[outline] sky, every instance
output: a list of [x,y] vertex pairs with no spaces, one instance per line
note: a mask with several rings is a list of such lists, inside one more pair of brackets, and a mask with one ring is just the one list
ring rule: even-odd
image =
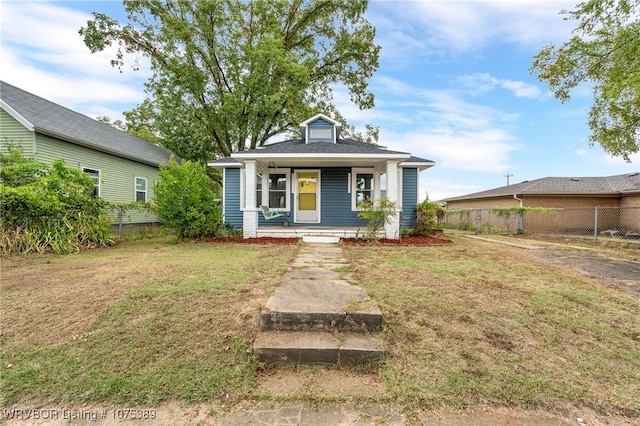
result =
[[[503,186],[549,176],[564,177],[607,176],[640,171],[640,154],[632,156],[631,163],[609,156],[598,146],[590,147],[587,141],[589,129],[586,123],[593,95],[587,84],[573,90],[571,101],[562,105],[529,71],[533,56],[548,43],[560,44],[570,38],[575,22],[565,21],[559,11],[573,9],[575,1],[418,1],[371,0],[366,18],[377,28],[376,41],[381,47],[380,66],[368,84],[376,99],[375,108],[362,111],[350,102],[347,92],[337,87],[334,100],[345,119],[362,129],[367,122],[380,128],[379,145],[434,161],[436,165],[420,174],[420,199],[440,200]],[[148,63],[141,61],[138,72],[127,66],[121,72],[109,65],[116,49],[91,54],[77,32],[90,19],[92,11],[102,12],[121,21],[126,18],[120,1],[0,1],[0,80],[92,117],[105,116],[122,120],[122,112],[133,109],[145,99],[144,84],[151,74]]]

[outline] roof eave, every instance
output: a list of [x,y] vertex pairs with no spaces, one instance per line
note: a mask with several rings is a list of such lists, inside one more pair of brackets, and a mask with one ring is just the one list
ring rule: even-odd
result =
[[17,121],[25,127],[29,131],[34,131],[34,127],[32,123],[31,123],[14,109],[8,104],[4,101],[0,99],[0,107],[4,110]]
[[232,158],[242,160],[252,160],[277,159],[285,159],[296,158],[302,156],[306,158],[325,159],[347,159],[351,158],[358,159],[378,159],[400,160],[409,158],[408,154],[399,153],[393,154],[380,154],[358,153],[341,154],[321,153],[249,153],[239,152],[239,153],[230,154]]
[[422,171],[432,167],[435,166],[435,162],[431,161],[427,162],[404,162],[400,163],[401,168],[402,167],[413,167],[418,168],[419,171]]

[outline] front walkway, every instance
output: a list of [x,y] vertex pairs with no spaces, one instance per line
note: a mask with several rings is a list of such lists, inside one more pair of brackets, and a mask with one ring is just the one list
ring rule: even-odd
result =
[[380,330],[382,326],[382,315],[379,309],[362,288],[342,280],[336,270],[348,265],[342,254],[342,248],[334,243],[307,243],[291,265],[293,269],[284,276],[281,284],[267,302],[261,314],[261,330],[254,343],[254,353],[267,362],[303,364],[315,363],[348,365],[364,361],[379,361],[384,355],[384,351],[371,333]]

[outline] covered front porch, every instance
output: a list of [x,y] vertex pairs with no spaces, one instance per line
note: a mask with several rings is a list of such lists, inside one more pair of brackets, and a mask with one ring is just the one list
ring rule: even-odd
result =
[[291,225],[289,226],[259,226],[256,233],[256,237],[298,238],[309,237],[328,237],[349,238],[364,237],[366,234],[366,229],[363,227],[351,227],[347,226],[343,227],[333,226],[305,226]]

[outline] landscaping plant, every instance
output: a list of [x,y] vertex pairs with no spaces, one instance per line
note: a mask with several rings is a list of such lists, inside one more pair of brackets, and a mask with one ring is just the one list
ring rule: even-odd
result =
[[416,220],[414,228],[414,233],[418,235],[431,235],[439,226],[440,219],[443,218],[446,211],[439,203],[427,200],[426,200],[416,205]]
[[175,231],[180,239],[187,238],[198,238],[215,235],[222,223],[222,211],[216,200],[216,194],[213,188],[213,183],[207,174],[206,166],[190,161],[186,161],[180,164],[172,157],[168,165],[161,165],[159,173],[160,178],[156,185],[154,193],[155,212],[163,225]]
[[390,223],[394,215],[397,214],[397,207],[395,203],[385,198],[383,198],[375,202],[365,201],[359,204],[358,207],[362,209],[358,214],[358,217],[366,221],[366,236],[369,241],[377,242],[379,239],[379,232],[384,229],[385,225]]
[[100,198],[92,196],[94,187],[92,180],[78,169],[67,167],[63,160],[55,160],[51,167],[32,159],[25,158],[20,151],[12,148],[8,154],[0,154],[0,191],[3,195],[0,199],[0,254],[5,255],[10,254],[54,251],[60,254],[74,253],[85,247],[107,246],[113,243],[110,231],[110,220],[106,212],[106,202]]

